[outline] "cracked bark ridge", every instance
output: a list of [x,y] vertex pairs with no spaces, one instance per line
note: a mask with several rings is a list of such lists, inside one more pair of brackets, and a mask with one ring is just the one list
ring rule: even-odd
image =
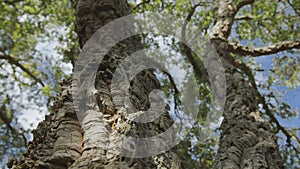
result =
[[255,93],[255,89],[246,78],[245,72],[235,67],[236,64],[234,58],[231,57],[230,53],[232,52],[227,40],[230,34],[235,15],[239,9],[248,4],[252,4],[255,0],[242,0],[236,1],[236,6],[231,0],[220,0],[219,5],[217,22],[212,29],[210,36],[211,41],[218,53],[225,69],[226,76],[227,90],[226,102],[224,112],[224,119],[221,125],[222,132],[219,142],[219,147],[214,168],[231,169],[238,169],[242,168],[251,169],[260,169],[264,168],[273,169],[278,169],[283,168],[283,163],[279,152],[279,148],[277,142],[277,138],[271,129],[261,116],[258,105],[259,98],[256,98]]
[[77,0],[76,19],[77,24],[76,25],[76,30],[78,34],[80,39],[79,39],[81,47],[85,44],[88,39],[101,27],[106,24],[118,18],[131,14],[130,9],[126,1],[122,0],[101,0],[97,1],[93,0],[81,1],[83,0]]
[[[73,168],[95,168],[100,167],[143,168],[155,168],[159,165],[164,166],[171,166],[177,158],[172,151],[160,155],[163,162],[156,161],[159,159],[154,157],[141,159],[121,158],[118,146],[121,142],[120,137],[121,134],[134,137],[149,137],[160,133],[166,130],[172,123],[172,118],[166,114],[161,117],[163,120],[159,119],[155,122],[148,124],[137,124],[127,119],[131,118],[125,114],[129,114],[124,104],[124,91],[119,89],[111,90],[111,83],[112,77],[117,67],[126,57],[135,52],[143,48],[139,36],[133,36],[115,44],[104,57],[98,69],[95,87],[97,90],[97,101],[101,112],[95,110],[87,110],[86,115],[83,119],[84,136],[83,153],[79,160],[74,163]],[[131,13],[125,1],[104,1],[78,1],[77,10],[77,31],[80,37],[81,46],[92,36],[95,31],[111,21],[127,14]],[[159,82],[151,70],[141,71],[131,82],[130,98],[136,109],[141,110],[146,110],[150,107],[148,96],[153,89],[159,89]],[[126,31],[131,32],[135,29],[129,25],[121,28],[116,28],[116,31]],[[104,35],[103,36],[109,42],[111,35]],[[112,95],[114,93],[116,102],[112,103]],[[86,64],[79,65],[84,68]],[[103,130],[100,134],[99,127]],[[93,159],[90,158],[93,153]],[[143,144],[147,145],[147,141]],[[96,115],[89,115],[91,113]],[[173,158],[166,158],[168,156]]]
[[62,83],[62,87],[63,91],[61,95],[57,97],[57,98],[52,107],[52,113],[46,116],[44,121],[40,122],[36,130],[33,131],[33,135],[34,137],[33,141],[28,143],[28,150],[21,159],[12,161],[11,166],[7,166],[10,168],[17,169],[29,169],[27,168],[38,169],[46,168],[53,169],[64,169],[71,165],[80,156],[82,139],[81,126],[78,120],[75,112],[73,106],[71,95],[70,80],[69,80]]
[[258,106],[258,98],[255,97],[255,90],[245,78],[244,73],[233,66],[234,61],[231,57],[227,48],[221,48],[226,46],[222,40],[218,42],[213,41],[220,56],[225,69],[227,86],[227,93],[224,114],[224,120],[221,126],[222,133],[219,142],[219,148],[215,168],[232,169],[248,168],[251,169],[265,168],[272,169],[279,169],[283,167],[282,159],[279,152],[279,148],[277,142],[277,138],[266,122],[261,117]]
[[[115,45],[105,57],[102,64],[100,64],[96,78],[95,88],[97,89],[97,102],[88,105],[82,123],[80,125],[73,107],[73,100],[71,96],[71,81],[65,81],[62,86],[63,90],[62,95],[57,98],[52,109],[52,113],[43,120],[34,132],[34,140],[29,145],[29,149],[20,160],[12,160],[9,167],[16,169],[22,169],[29,168],[40,169],[81,168],[85,169],[98,168],[146,168],[150,169],[155,168],[180,168],[180,163],[175,153],[171,150],[160,155],[142,159],[121,157],[118,147],[120,140],[120,135],[123,134],[130,136],[151,136],[162,132],[172,124],[172,118],[166,113],[154,122],[147,124],[137,124],[131,121],[129,116],[124,116],[127,111],[125,107],[120,107],[117,111],[111,97],[111,93],[116,91],[111,91],[110,85],[111,81],[111,75],[122,60],[129,55],[142,47],[140,40],[137,36],[133,36]],[[77,0],[77,23],[76,27],[82,47],[92,35],[96,31],[104,25],[115,19],[131,13],[127,5],[125,0]],[[154,89],[159,88],[159,84],[152,71],[143,71],[132,80],[133,85],[130,90],[131,99],[137,109],[147,109],[149,106],[148,94]],[[80,86],[72,86],[74,88],[80,88]],[[89,98],[90,93],[85,93]],[[86,65],[82,64],[83,70]],[[100,109],[94,107],[97,105]],[[82,74],[78,76],[86,76]]]

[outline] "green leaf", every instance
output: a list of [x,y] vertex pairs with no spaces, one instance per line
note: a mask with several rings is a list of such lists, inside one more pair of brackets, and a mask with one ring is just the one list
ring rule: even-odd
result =
[[32,14],[36,13],[36,9],[34,7],[30,6],[24,6],[23,8],[24,12]]
[[50,85],[45,85],[47,86],[42,87],[42,91],[43,95],[49,96],[51,94],[51,90]]

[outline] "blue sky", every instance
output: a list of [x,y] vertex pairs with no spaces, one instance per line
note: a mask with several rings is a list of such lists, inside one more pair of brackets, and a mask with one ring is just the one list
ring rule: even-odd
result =
[[[300,88],[299,86],[293,90],[286,88],[288,87],[280,86],[275,86],[274,84],[274,88],[278,91],[282,93],[286,92],[285,93],[282,99],[290,104],[291,108],[294,109],[298,110],[298,114],[299,114],[300,106]],[[257,63],[261,64],[261,67],[264,69],[272,69],[274,65],[273,64],[272,60],[275,55],[271,55],[267,56],[263,56],[256,58]],[[295,126],[300,127],[300,118],[298,117],[286,120],[288,119],[280,119],[280,122],[285,126],[289,127],[293,127]],[[263,75],[262,78],[265,77],[265,79],[267,78]]]

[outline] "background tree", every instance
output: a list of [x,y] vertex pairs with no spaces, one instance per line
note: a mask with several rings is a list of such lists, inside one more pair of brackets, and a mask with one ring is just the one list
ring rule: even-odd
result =
[[[212,2],[193,2],[180,0],[175,2],[167,1],[145,1],[141,2],[129,1],[130,5],[134,12],[152,11],[172,14],[184,17],[190,22],[195,23],[204,32],[209,34],[212,40],[227,58],[234,58],[229,62],[235,67],[234,71],[241,72],[241,76],[236,75],[238,80],[231,79],[227,81],[240,81],[241,77],[251,83],[250,92],[245,92],[254,94],[255,100],[247,104],[247,98],[243,93],[243,105],[253,105],[252,110],[260,109],[262,118],[269,122],[271,128],[266,130],[276,133],[283,139],[280,149],[286,168],[296,168],[299,164],[299,139],[297,135],[297,128],[292,129],[284,127],[281,123],[283,118],[291,118],[298,114],[291,106],[279,97],[281,93],[274,90],[281,86],[287,86],[284,90],[297,89],[299,82],[299,49],[299,17],[299,1],[220,1],[220,3]],[[17,119],[21,103],[16,101],[17,96],[13,95],[11,91],[15,85],[22,89],[23,93],[33,91],[43,93],[47,96],[53,95],[52,91],[59,91],[57,83],[62,77],[61,69],[56,64],[34,54],[35,52],[40,54],[44,51],[33,50],[38,42],[46,32],[53,29],[44,26],[62,25],[67,28],[65,34],[55,33],[44,36],[60,40],[68,48],[59,48],[65,57],[65,61],[74,63],[74,57],[78,51],[76,37],[74,33],[74,10],[70,7],[74,6],[74,2],[61,1],[62,4],[56,2],[42,3],[31,1],[2,1],[1,16],[1,38],[2,42],[1,47],[2,76],[9,80],[3,82],[1,117],[4,131],[2,142],[3,148],[16,154],[25,137]],[[54,125],[56,120],[67,121],[63,125],[54,127],[53,133],[62,131],[72,126],[73,130],[70,135],[80,137],[80,127],[73,115],[67,112],[70,108],[68,97],[63,94],[54,104],[51,115],[47,116],[46,120],[39,125],[39,129],[34,132],[35,140],[29,146],[30,151],[25,156],[24,166],[29,165],[38,159],[45,159],[49,161],[41,160],[38,165],[56,164],[62,166],[72,162],[77,152],[72,153],[71,157],[60,156],[50,152],[48,148],[52,146],[57,138],[49,136],[49,126]],[[178,156],[183,158],[187,163],[183,165],[190,168],[212,167],[214,161],[216,137],[206,142],[200,142],[194,141],[199,129],[195,127],[188,138],[179,147]],[[223,130],[216,165],[234,165],[229,157],[237,158],[229,154],[235,151],[225,138]],[[165,41],[173,50],[181,52],[191,61],[194,55],[187,52],[183,46],[174,41]],[[266,68],[260,66],[255,58],[264,55],[273,58],[274,66]],[[273,155],[276,149],[265,149],[262,145],[264,151],[272,155],[261,158],[257,165],[265,165],[264,162],[278,157]],[[225,112],[225,119],[221,129],[230,132],[240,130],[235,130],[230,121]],[[53,66],[53,70],[47,70],[35,67],[42,65],[33,59],[38,57],[45,64]],[[155,37],[151,35],[146,35],[141,38],[150,47]],[[59,146],[53,149],[59,153],[67,147]],[[257,79],[262,73],[266,75],[266,80],[258,81]],[[32,157],[33,152],[44,152],[38,157]],[[218,162],[224,158],[232,162],[223,164]],[[251,132],[245,134],[249,139],[254,137]],[[69,84],[63,83],[63,90],[67,90]],[[58,116],[64,109],[66,112],[62,118]],[[35,100],[45,102],[48,98]],[[252,114],[259,121],[258,114]],[[232,140],[239,140],[234,135]],[[256,101],[260,107],[254,106]],[[71,150],[79,150],[76,146]],[[159,47],[155,42],[152,46]],[[240,108],[236,113],[243,112]],[[44,15],[49,17],[40,19]],[[62,38],[58,36],[68,34]],[[222,157],[222,153],[228,156]],[[253,129],[258,129],[254,125]],[[244,161],[247,156],[243,156]],[[17,79],[10,82],[13,78]],[[34,94],[35,98],[39,96]],[[14,85],[6,85],[10,83]]]

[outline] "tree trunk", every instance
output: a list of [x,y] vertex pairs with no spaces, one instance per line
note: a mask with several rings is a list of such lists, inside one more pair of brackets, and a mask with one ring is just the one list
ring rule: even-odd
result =
[[277,142],[277,138],[269,126],[269,124],[262,119],[258,104],[259,104],[255,89],[246,78],[245,70],[239,69],[238,64],[230,54],[230,52],[227,47],[228,43],[227,39],[231,31],[231,27],[233,23],[235,14],[237,13],[238,9],[247,4],[250,4],[254,2],[253,0],[241,0],[236,6],[231,0],[220,0],[218,8],[218,16],[217,21],[211,32],[210,37],[211,41],[216,49],[222,61],[226,75],[227,91],[226,102],[224,110],[224,119],[221,126],[222,133],[219,142],[219,147],[216,160],[215,169],[259,169],[263,168],[274,169],[279,169],[283,168],[283,165]]
[[[34,139],[29,145],[27,152],[20,161],[11,160],[9,167],[16,168],[47,168],[51,169],[70,168],[84,168],[88,169],[95,168],[144,168],[148,169],[157,168],[180,168],[180,164],[175,153],[171,150],[160,155],[144,158],[138,158],[122,157],[119,152],[120,136],[122,134],[133,137],[149,137],[154,136],[168,129],[172,123],[172,119],[167,113],[163,114],[160,118],[148,124],[131,122],[129,115],[125,116],[127,108],[121,104],[125,100],[119,101],[120,105],[112,102],[112,94],[118,94],[119,91],[111,90],[112,73],[114,73],[119,63],[132,53],[142,49],[142,45],[138,36],[132,36],[118,43],[105,55],[103,60],[98,69],[95,82],[95,87],[97,91],[95,103],[91,103],[85,107],[84,115],[77,118],[73,105],[74,99],[71,94],[71,80],[65,81],[62,85],[62,95],[57,98],[52,109],[52,113],[45,118],[34,132]],[[77,0],[77,34],[78,32],[81,47],[83,47],[90,37],[100,28],[111,21],[131,13],[128,5],[125,0]],[[149,100],[148,96],[152,90],[159,88],[159,82],[156,78],[152,70],[146,70],[139,73],[131,82],[132,84],[130,89],[131,101],[136,109],[143,111],[149,109]],[[85,69],[86,65],[83,63],[76,63],[78,67]],[[74,77],[84,79],[84,74],[73,75]],[[121,31],[133,31],[125,28],[115,28]],[[88,93],[79,93],[90,97]],[[72,86],[74,88],[80,89],[80,86]],[[159,148],[161,143],[157,143],[157,148]],[[103,36],[107,39],[111,38]],[[144,145],[148,145],[145,141]]]
[[[71,79],[62,83],[62,93],[54,103],[51,114],[46,116],[45,120],[41,122],[33,133],[35,138],[28,146],[28,150],[20,160],[11,160],[8,166],[15,169],[36,168],[44,169],[83,168],[166,168],[181,168],[177,158],[172,150],[160,155],[141,159],[120,157],[116,146],[120,133],[132,136],[152,136],[165,130],[171,125],[172,121],[169,115],[165,114],[159,120],[149,124],[137,124],[134,128],[132,122],[126,120],[126,118],[119,115],[118,111],[125,111],[112,102],[112,92],[110,87],[111,81],[111,72],[115,71],[117,65],[127,56],[142,48],[139,37],[133,36],[115,45],[104,58],[104,64],[100,65],[96,80],[97,98],[97,110],[93,104],[82,118],[83,122],[79,122],[74,109],[71,91]],[[244,77],[243,71],[238,69],[226,46],[229,34],[234,12],[230,11],[232,5],[228,0],[224,0],[220,2],[217,22],[212,31],[211,40],[220,56],[226,72],[227,88],[227,98],[224,114],[224,120],[221,127],[222,131],[215,169],[263,168],[278,169],[283,167],[277,144],[277,139],[266,122],[260,116],[255,90]],[[131,13],[125,0],[77,0],[77,30],[82,47],[99,28],[111,21]],[[146,110],[149,106],[148,94],[154,89],[159,88],[159,84],[153,73],[149,71],[136,75],[131,90],[132,100],[137,109]],[[117,59],[115,55],[123,57]],[[123,126],[129,126],[129,130]]]
[[261,117],[258,105],[258,100],[255,96],[255,89],[250,85],[249,81],[245,80],[243,72],[234,66],[234,62],[226,49],[225,50],[220,47],[224,42],[213,44],[218,45],[216,48],[220,56],[221,56],[226,75],[227,91],[226,102],[224,110],[224,119],[220,128],[222,131],[219,142],[219,146],[215,168],[217,169],[221,168],[226,169],[238,169],[242,168],[257,169],[263,168],[274,169],[279,169],[283,167],[282,162],[277,143],[277,138],[269,126]]

